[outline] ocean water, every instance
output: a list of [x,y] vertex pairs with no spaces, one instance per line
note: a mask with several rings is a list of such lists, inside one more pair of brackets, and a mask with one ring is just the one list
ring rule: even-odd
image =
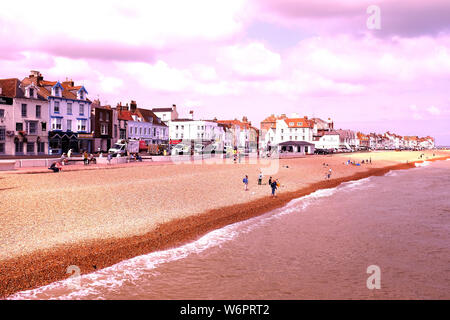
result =
[[[367,178],[342,184],[336,188],[320,190],[309,195],[292,201],[284,207],[254,218],[210,232],[198,240],[176,248],[133,258],[94,273],[58,282],[36,289],[15,294],[10,299],[450,299],[450,161],[423,162],[414,169],[393,171],[384,176]],[[368,289],[367,284],[369,266],[378,266],[380,289]]]

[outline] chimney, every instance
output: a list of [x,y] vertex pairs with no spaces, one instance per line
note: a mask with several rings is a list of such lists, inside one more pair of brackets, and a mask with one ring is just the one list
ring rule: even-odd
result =
[[173,104],[172,106],[172,110],[175,111],[176,111],[176,104]]
[[193,120],[193,119],[194,115],[193,117],[194,112],[195,111],[191,110],[189,112],[189,118]]
[[242,122],[247,123],[248,121],[247,117],[245,116],[243,116],[242,121]]
[[136,111],[137,107],[136,101],[132,100],[131,99],[130,107],[130,111],[134,113]]
[[281,114],[281,118],[284,119],[286,118],[286,114]]
[[43,78],[40,72],[35,70],[31,70],[30,73],[29,78],[38,85],[39,85],[41,80],[43,80]]

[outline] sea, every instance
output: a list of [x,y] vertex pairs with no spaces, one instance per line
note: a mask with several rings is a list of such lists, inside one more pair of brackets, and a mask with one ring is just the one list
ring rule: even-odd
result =
[[136,257],[90,274],[76,276],[76,266],[71,269],[72,277],[35,289],[14,294],[8,299],[450,299],[450,160],[416,164],[416,168],[392,171],[384,175],[344,183],[335,188],[319,190],[306,196],[291,201],[281,208],[256,217],[215,230],[194,241],[175,248]]

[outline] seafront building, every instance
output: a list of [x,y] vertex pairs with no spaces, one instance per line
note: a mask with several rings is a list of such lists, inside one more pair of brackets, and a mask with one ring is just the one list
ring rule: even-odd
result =
[[38,89],[38,94],[48,100],[49,116],[48,139],[49,143],[48,154],[56,154],[67,153],[69,149],[76,153],[84,150],[92,153],[92,144],[93,134],[91,131],[90,117],[91,113],[91,102],[87,97],[88,93],[84,86],[75,86],[73,80],[67,80],[63,82],[45,80],[39,71],[31,71],[30,75],[21,82],[26,86],[32,84]]
[[167,125],[149,109],[138,108],[136,101],[131,100],[130,104],[123,105],[119,103],[116,108],[118,117],[120,134],[119,135],[119,139],[133,139],[145,141],[146,145],[155,144],[167,144],[169,137],[169,129]]
[[102,106],[98,99],[93,101],[91,105],[91,127],[93,130],[93,138],[92,140],[93,150],[97,152],[107,152],[112,145],[117,139],[117,126],[115,131],[113,130],[114,122],[114,114],[112,108],[108,105]]
[[[314,136],[317,136],[317,125],[315,121],[306,117],[301,117],[295,113],[288,117],[284,114],[280,116],[276,117],[272,115],[261,122],[261,148],[266,151],[278,150],[278,146],[289,147],[293,146],[292,150],[300,150],[293,147],[298,147],[305,153],[310,153],[314,146]],[[286,148],[282,148],[281,150],[287,149]]]
[[217,120],[217,117],[213,120],[219,124],[224,125],[227,132],[227,145],[229,145],[234,149],[238,149],[243,150],[246,152],[257,152],[259,145],[259,130],[251,125],[246,116],[244,116],[241,121],[237,119],[231,120]]
[[179,115],[177,111],[175,103],[174,105],[173,103],[172,107],[163,108],[154,108],[150,110],[165,124],[168,125],[169,121],[171,121],[179,118]]
[[0,79],[0,155],[39,155],[48,154],[48,126],[49,112],[47,99],[39,93],[39,89],[36,84],[32,82],[22,81],[16,78],[11,79]]
[[193,110],[188,118],[178,118],[169,122],[169,134],[170,142],[173,146],[179,143],[188,144],[193,143],[207,145],[213,143],[216,145],[219,150],[223,149],[226,138],[224,127],[214,120],[195,120],[193,116]]

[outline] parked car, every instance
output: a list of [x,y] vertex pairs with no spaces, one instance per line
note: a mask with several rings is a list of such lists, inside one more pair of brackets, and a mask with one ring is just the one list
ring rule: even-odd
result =
[[182,143],[178,144],[173,147],[172,148],[172,155],[183,155],[190,154],[190,151],[191,147],[187,145],[181,144]]

